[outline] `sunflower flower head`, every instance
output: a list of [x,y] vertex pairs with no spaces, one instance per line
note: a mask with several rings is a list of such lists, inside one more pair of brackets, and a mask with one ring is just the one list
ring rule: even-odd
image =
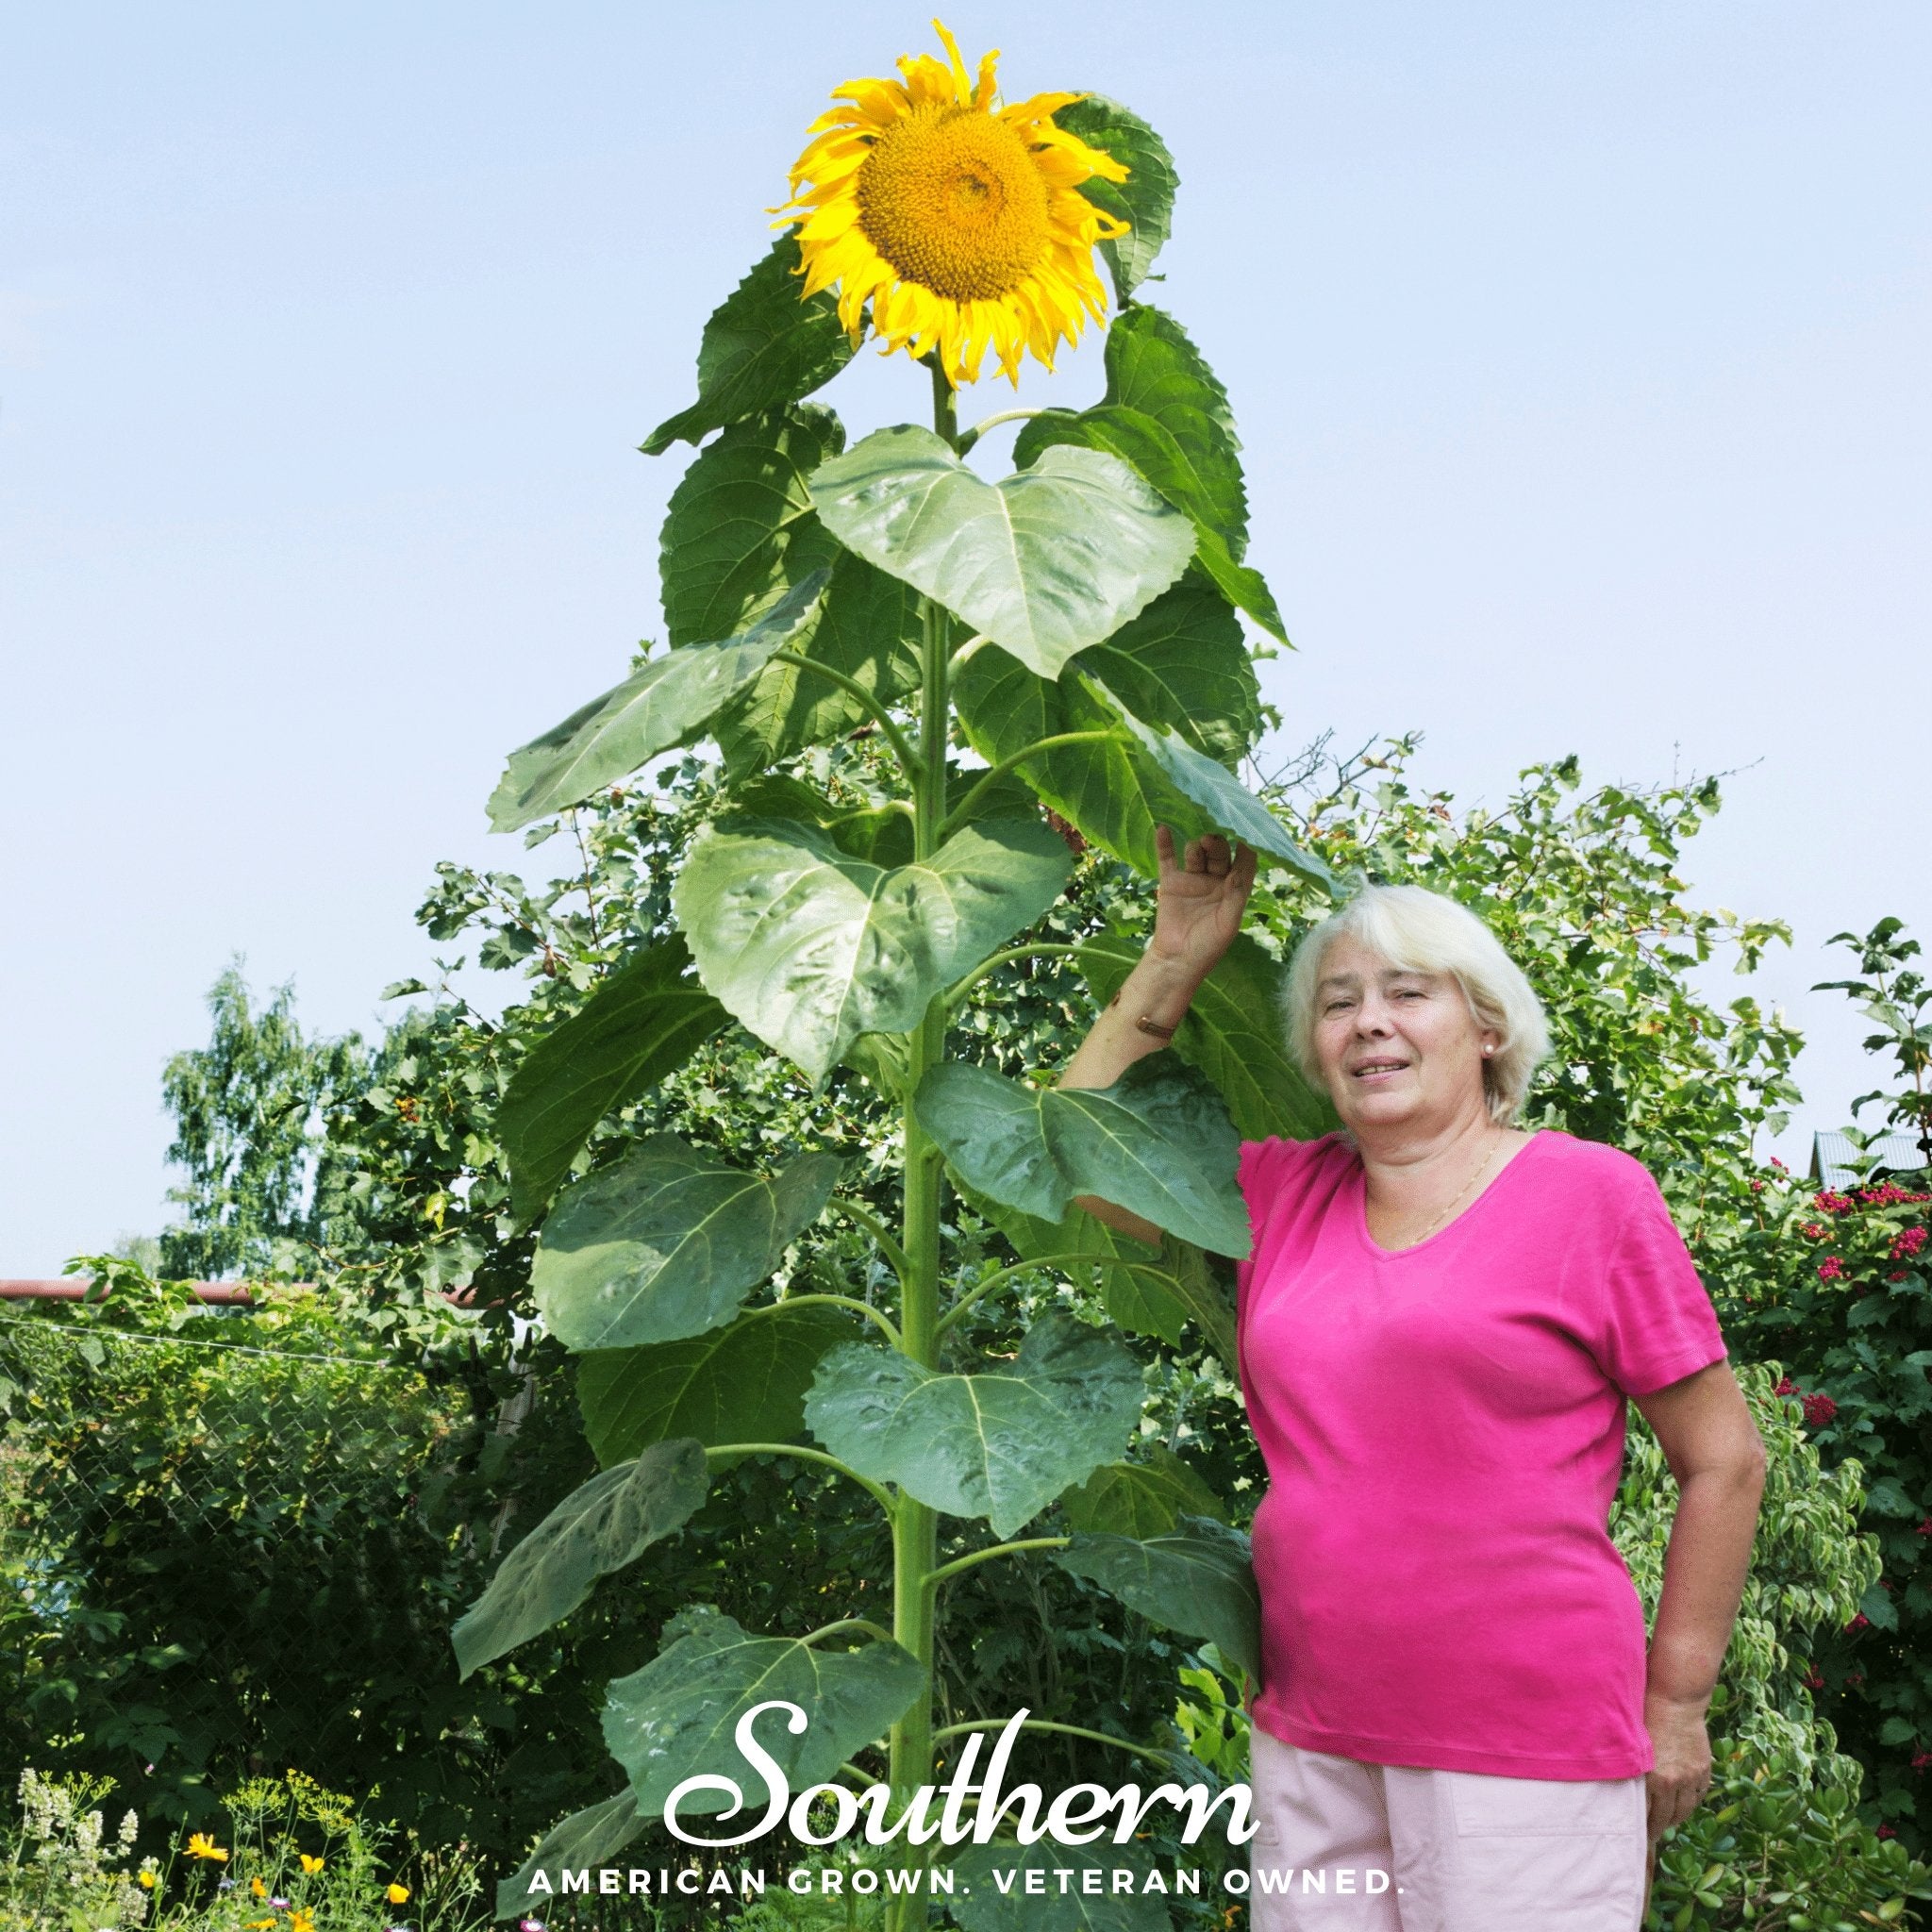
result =
[[995,52],[987,54],[972,77],[949,31],[934,22],[947,58],[902,57],[899,79],[858,79],[839,88],[791,174],[792,200],[778,213],[798,227],[805,297],[837,285],[839,316],[856,344],[863,333],[865,307],[885,353],[936,354],[952,386],[975,380],[989,346],[1011,380],[1027,350],[1050,371],[1059,342],[1078,341],[1086,318],[1104,319],[1107,300],[1091,255],[1095,244],[1128,231],[1078,192],[1089,178],[1125,181],[1125,167],[1054,124],[1054,112],[1082,98],[1079,93],[1041,93],[1010,107],[995,106]]

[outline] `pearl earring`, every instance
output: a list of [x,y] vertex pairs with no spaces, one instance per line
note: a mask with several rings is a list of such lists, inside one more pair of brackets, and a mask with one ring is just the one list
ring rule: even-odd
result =
[[1492,1055],[1493,1049],[1491,1045],[1485,1044],[1482,1050],[1484,1058],[1488,1058]]

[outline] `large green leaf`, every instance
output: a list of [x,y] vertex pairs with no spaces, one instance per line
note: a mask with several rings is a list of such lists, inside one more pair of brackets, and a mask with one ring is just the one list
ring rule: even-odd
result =
[[1100,243],[1124,313],[1113,325],[1118,329],[1135,311],[1127,306],[1169,236],[1178,175],[1169,150],[1151,125],[1119,103],[1099,94],[1089,94],[1055,113],[1057,124],[1129,168],[1128,179],[1120,185],[1091,176],[1079,190],[1088,200],[1132,226],[1128,236]]
[[1247,544],[1247,503],[1233,413],[1224,389],[1178,321],[1156,308],[1139,306],[1118,319],[1108,334],[1106,359],[1108,384],[1103,404],[1120,407],[1159,425],[1177,449],[1186,467],[1188,509],[1220,536],[1232,561],[1241,562]]
[[1273,860],[1334,894],[1340,888],[1324,860],[1300,847],[1266,806],[1223,767],[1193,748],[1179,731],[1142,723],[1097,680],[1075,673],[1091,693],[1112,708],[1128,735],[1136,740],[1147,761],[1174,790],[1193,805],[1196,825],[1175,824],[1175,830],[1191,837],[1195,829],[1219,831],[1252,847],[1261,858]]
[[508,833],[583,801],[666,751],[694,741],[721,709],[752,685],[776,652],[796,646],[800,633],[816,620],[830,573],[819,569],[797,583],[743,634],[728,641],[670,651],[512,755],[488,806],[492,830]]
[[968,1204],[998,1228],[1022,1259],[1050,1263],[1055,1271],[1099,1291],[1110,1318],[1122,1328],[1176,1344],[1188,1313],[1173,1275],[1174,1257],[1183,1245],[1167,1237],[1158,1250],[1115,1230],[1090,1214],[1072,1214],[1060,1223],[1047,1221],[1005,1205],[967,1187],[960,1190]]
[[1113,1535],[1076,1534],[1068,1548],[1054,1553],[1054,1560],[1071,1573],[1095,1582],[1134,1609],[1166,1629],[1212,1641],[1227,1657],[1257,1680],[1261,1674],[1258,1594],[1245,1535],[1208,1518],[1186,1514],[1172,1532],[1142,1541]]
[[582,1602],[596,1579],[625,1567],[652,1544],[681,1526],[705,1500],[708,1466],[702,1444],[687,1439],[658,1442],[633,1460],[604,1471],[569,1495],[505,1557],[480,1598],[454,1625],[452,1638],[462,1677],[558,1623]]
[[988,821],[962,827],[928,861],[888,869],[851,857],[823,832],[777,819],[709,826],[694,841],[674,890],[673,905],[708,988],[748,1029],[820,1080],[860,1033],[908,1031],[920,1022],[931,998],[1008,938],[1036,921],[1057,900],[1072,861],[1065,843],[1039,820]]
[[1085,411],[1049,410],[1025,424],[1015,444],[1015,461],[1024,468],[1054,445],[1090,447],[1116,454],[1197,525],[1199,566],[1228,603],[1245,611],[1266,631],[1286,642],[1285,628],[1271,591],[1258,573],[1242,561],[1247,542],[1247,507],[1234,425],[1224,390],[1178,323],[1155,308],[1136,306],[1117,320],[1108,335],[1108,388],[1101,403]]
[[[961,725],[974,748],[990,762],[998,763],[1041,739],[1069,731],[1112,729],[1113,716],[1080,682],[1079,673],[1091,673],[1142,721],[1176,727],[1197,749],[1233,767],[1259,728],[1258,692],[1251,661],[1238,624],[1215,591],[1191,573],[1114,636],[1078,655],[1058,680],[1042,679],[999,647],[984,644],[966,655],[955,673],[953,692]],[[1041,795],[1080,795],[1094,761],[1117,763],[1134,754],[1133,742],[1122,733],[1117,746],[1068,745],[1041,754],[1024,768]]]
[[[1029,1846],[1002,1840],[963,1844],[949,1861],[958,1890],[946,1901],[949,1914],[965,1932],[1171,1932],[1173,1920],[1159,1894],[1138,1890],[1154,1865],[1144,1846],[1111,1842],[1118,1813],[1103,1819],[1104,1836],[1090,1844],[1062,1845],[1045,1835]],[[1059,1874],[1080,1874],[1091,1869],[1102,1874],[1099,1890],[1084,1891],[1078,1875],[1064,1885]],[[1116,1869],[1134,1872],[1136,1890],[1113,1891],[1110,1873]],[[1041,1891],[1027,1891],[1027,1873],[1041,1873]]]
[[[1074,667],[1096,675],[1133,714],[1146,723],[1174,727],[1199,751],[1234,769],[1260,731],[1258,683],[1241,628],[1224,600],[1195,569],[1112,637],[1078,655]],[[982,658],[1011,664],[1007,653],[982,648],[960,667],[963,675]]]
[[989,1518],[996,1536],[1008,1537],[1070,1486],[1119,1454],[1141,1415],[1143,1381],[1138,1361],[1110,1336],[1051,1311],[1028,1328],[1014,1362],[970,1375],[935,1374],[889,1347],[848,1343],[824,1357],[805,1407],[808,1425],[830,1452],[874,1480],[894,1482],[916,1499],[956,1516]]
[[735,1442],[788,1442],[803,1434],[803,1399],[823,1354],[854,1336],[854,1321],[835,1308],[778,1302],[748,1311],[728,1325],[685,1341],[588,1354],[577,1364],[576,1391],[589,1441],[601,1464],[617,1463],[669,1437],[691,1437],[711,1449]]
[[[836,559],[821,616],[794,649],[814,663],[842,674],[888,706],[918,688],[921,679],[919,598],[915,590],[846,551]],[[717,722],[715,732],[730,778],[761,772],[804,747],[841,738],[869,722],[869,712],[842,687],[794,663],[769,664]]]
[[[664,1627],[664,1645],[650,1665],[608,1686],[602,1730],[609,1751],[630,1774],[636,1805],[649,1819],[659,1819],[671,1791],[695,1774],[729,1777],[742,1790],[747,1822],[761,1814],[770,1795],[763,1779],[739,1752],[733,1738],[738,1720],[752,1706],[773,1700],[791,1701],[807,1713],[807,1727],[794,1736],[781,1711],[767,1712],[755,1733],[794,1790],[829,1779],[842,1762],[881,1737],[924,1688],[926,1673],[916,1658],[895,1642],[874,1641],[848,1652],[818,1650],[801,1639],[756,1637],[708,1605],[678,1612]],[[729,1794],[710,1790],[691,1794],[680,1803],[679,1815],[711,1813],[730,1809]]]
[[698,402],[661,424],[641,447],[645,454],[659,455],[675,441],[698,442],[708,431],[808,395],[845,367],[856,346],[838,320],[835,296],[825,291],[801,302],[798,277],[801,255],[795,233],[782,236],[709,318],[703,332],[697,361]]
[[[1220,1362],[1232,1372],[1238,1362],[1236,1317],[1231,1274],[1225,1262],[1217,1260],[1191,1243],[1174,1243],[1173,1273],[1163,1279],[1162,1287],[1181,1305],[1188,1320],[1192,1322]],[[1221,1279],[1224,1271],[1230,1274],[1227,1282]]]
[[927,1070],[914,1097],[915,1115],[965,1183],[994,1200],[1047,1221],[1063,1220],[1075,1195],[1091,1195],[1122,1207],[1188,1241],[1240,1259],[1250,1252],[1249,1218],[1236,1180],[1240,1141],[1222,1101],[1201,1074],[1163,1050],[1136,1061],[1109,1088],[1036,1088],[976,1065],[945,1061]]
[[541,1211],[594,1127],[611,1111],[641,1096],[688,1061],[697,1047],[726,1024],[727,1014],[696,979],[682,976],[692,962],[681,937],[674,934],[638,952],[606,976],[585,1006],[541,1039],[514,1072],[498,1110],[497,1133],[511,1171],[512,1209],[525,1224]]
[[815,570],[831,567],[839,548],[812,512],[807,484],[816,468],[843,446],[843,432],[835,414],[819,405],[801,404],[735,423],[697,455],[671,497],[660,541],[660,575],[669,642],[675,646],[738,635]]
[[654,1135],[569,1189],[546,1222],[530,1275],[536,1301],[551,1331],[573,1351],[625,1348],[696,1336],[733,1320],[746,1293],[774,1272],[789,1242],[822,1213],[839,1172],[839,1158],[827,1153],[805,1153],[770,1176],[745,1172],[669,1135]]
[[[1208,1074],[1224,1096],[1241,1139],[1312,1140],[1333,1130],[1338,1121],[1328,1098],[1310,1087],[1287,1048],[1282,1002],[1286,972],[1250,935],[1241,934],[1197,991],[1173,1041],[1174,1051]],[[1116,994],[1145,950],[1141,941],[1110,931],[1084,941],[1075,957],[1097,1006],[1105,1007]]]
[[1051,411],[1030,423],[1016,450],[1016,458],[1044,462],[1058,449],[1089,449],[1114,455],[1196,525],[1196,563],[1227,603],[1244,611],[1272,635],[1287,642],[1284,625],[1272,594],[1258,572],[1233,558],[1221,532],[1210,520],[1213,508],[1200,495],[1200,480],[1173,434],[1155,419],[1124,406],[1104,405],[1077,415]]
[[[628,1790],[569,1816],[546,1833],[515,1874],[497,1883],[495,1917],[500,1920],[554,1908],[564,1871],[594,1870],[610,1863],[653,1822],[640,1811],[634,1794]],[[540,1870],[547,1875],[548,1889],[531,1889]]]
[[990,485],[967,466],[940,436],[920,427],[902,426],[874,432],[844,456],[826,462],[810,479],[811,499],[824,524],[846,547],[931,597],[1044,676],[1054,676],[1074,653],[1112,634],[1179,576],[1195,546],[1192,526],[1127,464],[1098,449],[1051,449],[1030,469]]
[[[1087,742],[1056,747],[1024,762],[1019,771],[1038,796],[1100,846],[1151,876],[1158,874],[1155,826],[1166,823],[1183,841],[1208,832],[1228,832],[1255,845],[1261,854],[1333,890],[1333,879],[1320,858],[1301,850],[1279,822],[1223,765],[1190,742],[1189,728],[1144,722],[1128,702],[1085,670],[1086,656],[1055,682],[1039,678],[994,646],[980,646],[960,667],[954,688],[960,722],[975,750],[995,763],[1044,737],[1077,731],[1110,734]],[[1143,687],[1135,702],[1153,708]],[[1181,693],[1191,688],[1183,676],[1174,688]]]
[[1194,1470],[1163,1445],[1155,1444],[1143,1460],[1108,1464],[1059,1499],[1068,1522],[1076,1532],[1120,1536],[1143,1541],[1174,1531],[1182,1514],[1223,1519],[1226,1508]]

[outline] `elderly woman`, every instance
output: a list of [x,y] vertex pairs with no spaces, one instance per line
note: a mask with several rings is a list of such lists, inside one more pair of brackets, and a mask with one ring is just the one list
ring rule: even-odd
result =
[[[1292,1051],[1334,1103],[1343,1129],[1315,1141],[1244,1142],[1239,1167],[1255,1244],[1238,1272],[1240,1378],[1270,1482],[1252,1531],[1262,1608],[1263,1681],[1253,1702],[1253,1920],[1260,1932],[1634,1932],[1645,1908],[1653,1842],[1697,1807],[1712,1774],[1705,1715],[1741,1595],[1763,1480],[1764,1452],[1705,1292],[1653,1178],[1613,1147],[1511,1125],[1548,1038],[1538,998],[1483,923],[1453,901],[1415,887],[1369,887],[1309,933],[1293,958],[1285,1004]],[[1063,1086],[1104,1086],[1166,1041],[1240,927],[1256,861],[1214,837],[1189,843],[1181,864],[1164,826],[1156,925],[1148,949],[1062,1075]],[[1623,1452],[1627,1397],[1652,1424],[1681,1489],[1648,1651],[1641,1602],[1606,1527]],[[1089,1197],[1081,1204],[1116,1228],[1156,1241],[1158,1231],[1124,1208]]]

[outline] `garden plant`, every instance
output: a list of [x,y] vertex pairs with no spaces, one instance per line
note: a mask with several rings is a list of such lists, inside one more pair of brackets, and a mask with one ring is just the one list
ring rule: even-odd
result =
[[[1203,1515],[1186,1480],[1125,1458],[1142,1412],[1143,1367],[1116,1329],[1047,1311],[999,1358],[967,1347],[971,1311],[1046,1263],[1102,1264],[1117,1327],[1172,1338],[1191,1322],[1232,1360],[1230,1307],[1208,1256],[1241,1257],[1249,1236],[1234,1174],[1240,1135],[1320,1130],[1325,1109],[1259,1041],[1274,1035],[1274,961],[1240,948],[1199,1002],[1192,1058],[1159,1053],[1107,1091],[1070,1092],[958,1055],[951,1023],[977,983],[1017,957],[1070,945],[1026,938],[1060,898],[1081,841],[1154,874],[1156,825],[1235,836],[1274,867],[1328,888],[1330,873],[1236,776],[1261,720],[1242,615],[1278,638],[1276,607],[1250,565],[1238,444],[1225,394],[1178,323],[1141,295],[1169,222],[1175,175],[1155,131],[1102,97],[1057,92],[999,108],[991,56],[971,75],[947,36],[946,53],[841,89],[794,169],[786,233],[709,321],[699,353],[699,400],[653,434],[647,451],[707,438],[670,502],[661,552],[668,649],[511,758],[490,811],[501,831],[537,826],[700,738],[721,745],[726,783],[672,888],[676,934],[639,949],[523,1061],[498,1117],[519,1219],[541,1225],[530,1278],[547,1330],[582,1357],[578,1392],[606,1468],[518,1543],[454,1635],[466,1672],[537,1636],[694,1514],[721,1467],[778,1453],[828,1469],[890,1531],[890,1565],[808,1634],[774,1637],[696,1604],[667,1623],[657,1659],[608,1687],[602,1731],[625,1788],[558,1826],[501,1901],[519,1907],[537,1870],[608,1862],[690,1777],[738,1773],[754,1817],[767,1794],[729,1744],[742,1710],[782,1696],[808,1721],[760,1732],[795,1790],[841,1776],[880,1738],[896,1798],[928,1782],[949,1737],[1005,1718],[933,1725],[937,1595],[977,1565],[1040,1548],[1151,1618],[1255,1668],[1255,1607],[1243,1538]],[[741,1027],[814,1086],[855,1069],[897,1116],[895,1225],[862,1204],[833,1144],[748,1169],[659,1133],[574,1176],[591,1131],[726,1025]],[[958,401],[991,352],[1010,375],[1106,315],[1096,246],[1114,281],[1105,399],[1091,408],[1013,411],[962,427]],[[854,445],[814,392],[836,375],[868,333],[924,366],[932,423],[884,428]],[[886,1293],[768,1292],[792,1241],[826,1212],[857,1223],[880,1261]],[[891,779],[859,809],[809,781],[799,755],[858,729],[876,734]],[[949,1294],[949,1190],[998,1225],[1017,1257]],[[1160,1251],[1112,1238],[1071,1206],[1084,1192],[1127,1201],[1168,1235]],[[988,482],[965,460],[992,428],[1022,416],[1014,474]],[[1061,1536],[1024,1533],[1073,1490],[1080,1526]],[[942,1525],[966,1530],[974,1546],[941,1560]],[[687,1817],[729,1805],[708,1789],[686,1799]],[[1099,981],[1120,969],[1114,947],[1085,959]],[[923,1923],[924,1897],[895,1902],[899,1924]]]

